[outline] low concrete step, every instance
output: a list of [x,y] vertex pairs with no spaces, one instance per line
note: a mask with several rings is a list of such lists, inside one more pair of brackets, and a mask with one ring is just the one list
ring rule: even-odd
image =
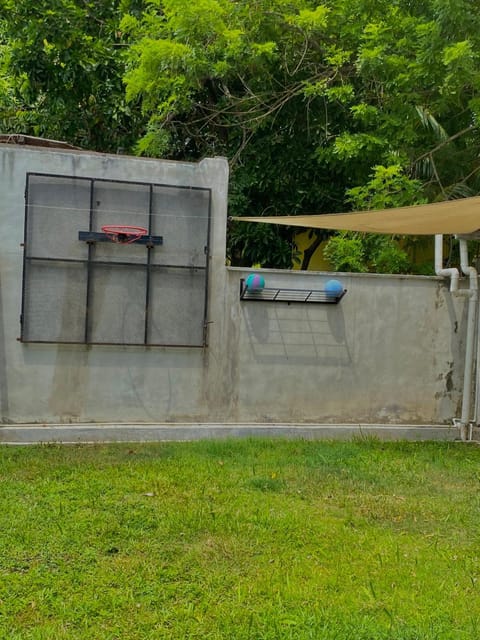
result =
[[85,423],[81,424],[36,424],[0,425],[0,443],[7,444],[126,442],[187,441],[206,439],[215,439],[257,437],[297,438],[309,440],[324,439],[341,440],[373,437],[383,440],[408,440],[412,441],[441,440],[453,441],[459,438],[458,429],[452,426],[438,425],[382,425],[360,424],[254,424],[208,423],[157,423],[126,424]]

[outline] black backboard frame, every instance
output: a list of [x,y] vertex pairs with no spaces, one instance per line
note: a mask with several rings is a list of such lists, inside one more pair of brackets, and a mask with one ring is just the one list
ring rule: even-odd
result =
[[[108,178],[79,177],[70,175],[34,172],[28,172],[26,176],[25,199],[25,212],[23,254],[22,296],[20,321],[21,329],[19,341],[26,343],[104,345],[158,347],[206,347],[208,343],[207,327],[209,276],[209,266],[212,200],[212,193],[210,188],[183,185],[107,179]],[[89,227],[76,240],[86,244],[86,258],[72,258],[53,256],[40,256],[32,254],[28,245],[30,193],[30,182],[35,177],[81,181],[90,187]],[[86,291],[84,303],[84,331],[83,339],[66,340],[62,339],[31,339],[26,328],[28,324],[26,298],[28,287],[29,269],[41,264],[74,264],[84,266],[86,271]],[[136,242],[145,248],[145,262],[123,260],[104,260],[94,259],[95,251],[95,239],[92,235],[88,242],[88,234],[95,234],[92,228],[94,209],[94,202],[93,198],[95,185],[101,183],[128,185],[138,185],[147,189],[149,193],[148,216],[148,236],[155,241]],[[143,341],[134,342],[102,341],[93,340],[91,336],[92,318],[92,309],[91,300],[94,269],[102,266],[110,268],[133,268],[143,270],[145,279],[145,296]],[[175,242],[174,238],[165,239],[152,235],[153,208],[152,203],[155,188],[198,191],[206,194],[208,201],[204,258],[196,264],[168,264],[158,260],[152,261],[152,251],[161,251],[163,242]],[[188,342],[171,343],[167,342],[152,342],[150,338],[151,317],[152,273],[171,270],[188,270],[193,273],[204,273],[204,287],[203,306],[201,339],[194,343]]]

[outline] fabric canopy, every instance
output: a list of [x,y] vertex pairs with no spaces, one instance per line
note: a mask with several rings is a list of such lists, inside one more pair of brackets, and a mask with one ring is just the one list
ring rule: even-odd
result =
[[288,216],[258,217],[236,217],[232,219],[239,221],[278,224],[307,228],[315,228],[406,235],[471,234],[480,230],[480,196],[438,203],[412,206],[393,209],[347,213]]

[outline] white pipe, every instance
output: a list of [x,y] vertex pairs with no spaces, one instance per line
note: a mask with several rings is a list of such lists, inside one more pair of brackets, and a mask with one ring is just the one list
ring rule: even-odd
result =
[[[477,426],[479,425],[480,407],[480,332],[479,321],[477,318],[477,322],[476,353],[476,360],[474,364],[475,371],[474,390],[474,399],[473,420],[473,424]],[[479,308],[477,302],[477,310]],[[480,301],[480,295],[479,298]]]
[[448,277],[450,278],[450,292],[454,293],[458,291],[459,272],[457,268],[443,268],[443,235],[435,235],[435,272],[437,276]]
[[471,424],[470,420],[471,416],[472,384],[473,368],[475,356],[475,344],[476,318],[478,294],[478,277],[477,270],[468,264],[468,252],[466,240],[460,238],[459,242],[461,267],[463,274],[469,276],[469,287],[468,292],[469,296],[465,356],[465,364],[463,386],[462,411],[460,421],[458,425],[460,429],[460,435],[462,440],[471,439]]
[[458,286],[460,274],[458,268],[443,268],[443,235],[435,235],[435,271],[436,275],[450,278],[450,292],[458,296],[472,297],[473,293],[473,289],[477,290],[478,288],[476,279],[477,275],[475,268],[468,265],[468,256],[467,245],[465,240],[460,239],[460,252],[462,272],[466,275],[472,276],[472,269],[475,275],[475,280],[470,280],[470,289],[458,289]]
[[454,419],[454,424],[459,427],[461,440],[471,439],[471,411],[473,367],[475,358],[475,346],[476,318],[478,295],[478,274],[474,267],[469,266],[467,242],[463,239],[459,239],[461,269],[463,274],[469,276],[469,288],[458,290],[459,272],[457,268],[443,268],[443,235],[435,235],[435,269],[436,275],[450,278],[450,292],[455,295],[469,296],[468,309],[463,386],[461,419]]

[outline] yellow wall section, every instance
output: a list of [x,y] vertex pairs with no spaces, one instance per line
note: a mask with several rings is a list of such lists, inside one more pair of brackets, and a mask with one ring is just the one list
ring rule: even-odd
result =
[[[323,257],[323,250],[327,241],[323,241],[316,250],[310,261],[308,269],[316,271],[332,271],[333,269],[331,264]],[[303,257],[303,253],[314,240],[309,238],[309,232],[305,231],[295,235],[295,242],[299,255],[299,263],[294,263],[293,268],[297,270],[300,270]]]

